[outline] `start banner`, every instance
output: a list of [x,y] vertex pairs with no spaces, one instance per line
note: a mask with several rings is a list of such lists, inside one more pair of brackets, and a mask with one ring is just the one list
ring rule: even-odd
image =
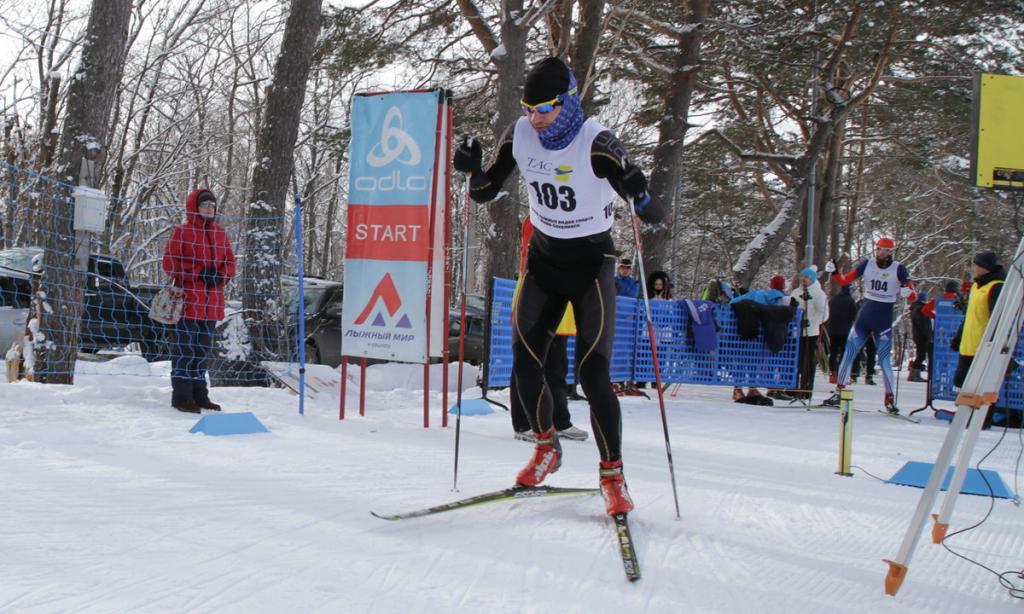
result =
[[[431,275],[443,278],[443,271],[431,271],[436,261],[436,253],[444,254],[446,233],[437,231],[446,227],[445,178],[448,140],[446,100],[442,90],[355,95],[352,101],[349,194],[342,325],[342,355],[424,363],[428,354],[428,281]],[[443,329],[437,324],[445,315],[444,303],[436,297],[430,301],[431,335]]]

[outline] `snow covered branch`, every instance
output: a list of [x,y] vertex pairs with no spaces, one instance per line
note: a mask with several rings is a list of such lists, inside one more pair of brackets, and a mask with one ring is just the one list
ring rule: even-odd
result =
[[697,142],[706,136],[711,135],[716,136],[724,142],[740,160],[783,163],[791,165],[795,165],[799,159],[797,156],[749,150],[745,150],[716,128],[706,132],[696,139]]
[[657,33],[667,36],[677,41],[681,42],[687,37],[704,27],[704,23],[688,23],[678,26],[658,20],[645,13],[631,9],[619,7],[613,7],[610,12],[611,15],[618,18],[628,20],[632,19],[646,26]]
[[488,54],[492,54],[499,46],[498,38],[486,23],[479,8],[473,0],[457,0],[461,12],[464,17],[484,49]]

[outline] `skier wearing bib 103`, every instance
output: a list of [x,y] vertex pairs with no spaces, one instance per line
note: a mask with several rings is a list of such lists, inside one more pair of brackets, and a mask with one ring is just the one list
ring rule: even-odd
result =
[[839,392],[848,383],[851,367],[856,357],[868,339],[868,335],[873,335],[876,341],[878,362],[882,373],[885,390],[885,409],[891,414],[899,414],[893,394],[894,374],[890,359],[892,340],[893,306],[900,296],[910,303],[916,301],[916,289],[904,264],[893,259],[895,244],[892,238],[884,237],[876,242],[875,259],[867,259],[858,264],[853,270],[845,274],[837,273],[834,261],[827,262],[825,270],[832,274],[832,280],[842,286],[848,285],[858,278],[862,278],[864,285],[863,295],[865,299],[851,331],[837,375],[837,392],[823,403],[833,406],[839,406]]
[[535,487],[560,467],[562,453],[552,419],[552,398],[544,376],[544,360],[567,303],[573,306],[577,329],[578,377],[591,408],[591,422],[600,454],[599,479],[608,514],[615,516],[634,509],[622,473],[621,444],[621,410],[609,376],[615,318],[615,246],[610,232],[613,222],[612,203],[616,194],[629,201],[643,222],[658,223],[662,216],[661,205],[646,195],[647,181],[642,171],[628,160],[624,147],[613,133],[583,113],[573,72],[559,59],[551,57],[536,64],[528,74],[521,103],[524,115],[506,131],[490,169],[482,170],[482,147],[474,140],[464,140],[452,158],[457,171],[470,173],[470,198],[480,203],[494,199],[513,170],[518,167],[527,186],[534,232],[529,244],[525,276],[513,312],[513,377],[537,441],[532,457],[516,478],[517,485]]

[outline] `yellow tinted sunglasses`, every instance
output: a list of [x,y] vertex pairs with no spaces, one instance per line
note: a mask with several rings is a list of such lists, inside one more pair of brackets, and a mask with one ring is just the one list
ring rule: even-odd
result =
[[[548,101],[535,104],[529,104],[521,100],[520,104],[524,114],[528,115],[534,113],[546,114],[554,110],[555,107],[562,104],[562,94]],[[575,86],[563,95],[570,95],[576,92]]]

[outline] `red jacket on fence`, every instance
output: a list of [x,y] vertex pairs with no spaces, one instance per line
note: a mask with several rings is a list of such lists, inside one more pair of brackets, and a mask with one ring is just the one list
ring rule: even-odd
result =
[[[186,200],[186,222],[175,228],[165,248],[163,259],[163,269],[172,278],[174,285],[184,289],[184,301],[183,318],[195,320],[221,320],[225,316],[223,287],[235,275],[235,258],[226,231],[212,219],[205,219],[198,214],[198,197],[209,190],[197,189],[190,193]],[[205,267],[215,267],[221,283],[215,286],[207,286],[200,275]]]

